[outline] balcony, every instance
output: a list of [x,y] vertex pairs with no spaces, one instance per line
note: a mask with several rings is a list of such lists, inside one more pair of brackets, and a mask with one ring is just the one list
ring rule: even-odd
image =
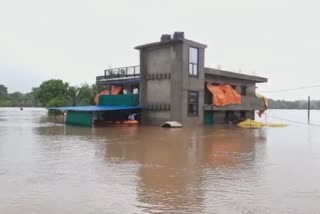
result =
[[241,103],[242,104],[232,104],[225,106],[220,107],[209,104],[205,104],[204,109],[207,111],[245,111],[260,110],[264,110],[265,108],[264,102],[263,99],[253,96],[242,96]]
[[97,76],[96,79],[97,84],[101,83],[108,82],[116,80],[121,80],[136,79],[140,77],[140,66],[138,65],[134,66],[132,66],[116,68],[108,69],[104,70],[104,75],[100,76]]

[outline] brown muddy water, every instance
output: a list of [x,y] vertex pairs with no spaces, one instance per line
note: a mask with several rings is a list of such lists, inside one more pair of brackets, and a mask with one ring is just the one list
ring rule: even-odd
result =
[[[234,127],[211,127],[172,129],[164,129],[157,127],[116,127],[94,128],[71,127],[49,122],[45,109],[15,109],[1,108],[0,113],[0,213],[125,213],[320,213],[320,126],[311,126],[279,120],[290,124],[286,128],[243,129]],[[302,122],[306,120],[306,111],[275,111],[268,111],[273,116]],[[320,124],[320,111],[312,111],[312,122]],[[267,120],[272,120],[271,115]]]

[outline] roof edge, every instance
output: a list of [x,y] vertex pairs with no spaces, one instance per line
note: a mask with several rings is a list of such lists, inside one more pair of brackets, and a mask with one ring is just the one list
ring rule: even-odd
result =
[[164,45],[171,45],[177,43],[184,43],[189,45],[194,46],[201,48],[205,48],[208,46],[206,45],[201,43],[186,39],[170,39],[172,40],[161,42],[162,41],[150,43],[142,45],[136,46],[135,49],[140,50],[148,48],[158,47]]
[[219,76],[223,76],[238,79],[243,79],[260,83],[264,83],[268,81],[268,79],[264,77],[256,76],[252,75],[242,74],[234,72],[217,69],[205,67],[204,69],[206,74],[216,75]]

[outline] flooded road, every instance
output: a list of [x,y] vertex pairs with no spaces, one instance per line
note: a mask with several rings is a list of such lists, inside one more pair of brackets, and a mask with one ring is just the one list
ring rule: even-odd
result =
[[[231,127],[210,127],[174,129],[164,129],[157,127],[116,127],[94,128],[72,127],[48,122],[46,111],[42,109],[0,109],[0,213],[175,213],[320,213],[320,126],[309,126],[278,119],[285,118],[305,123],[305,111],[270,111],[276,121],[287,123],[289,127],[281,128],[246,129]],[[312,111],[312,122],[320,124],[320,111]]]

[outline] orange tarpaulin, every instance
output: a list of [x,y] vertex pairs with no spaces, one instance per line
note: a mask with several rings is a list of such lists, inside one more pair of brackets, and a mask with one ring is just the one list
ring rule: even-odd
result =
[[212,94],[212,104],[216,106],[223,106],[231,104],[241,104],[241,97],[237,91],[233,89],[230,85],[213,85],[207,84],[207,88]]
[[105,95],[109,94],[109,91],[107,90],[105,90],[101,92],[94,97],[94,103],[97,104],[99,99],[99,95]]
[[[111,89],[111,95],[116,95],[120,93],[123,88],[120,86],[112,86]],[[99,99],[99,95],[109,95],[109,90],[105,90],[101,92],[94,97],[94,103],[97,104],[98,104]]]
[[123,88],[120,86],[112,86],[111,89],[111,95],[118,95],[121,91]]

